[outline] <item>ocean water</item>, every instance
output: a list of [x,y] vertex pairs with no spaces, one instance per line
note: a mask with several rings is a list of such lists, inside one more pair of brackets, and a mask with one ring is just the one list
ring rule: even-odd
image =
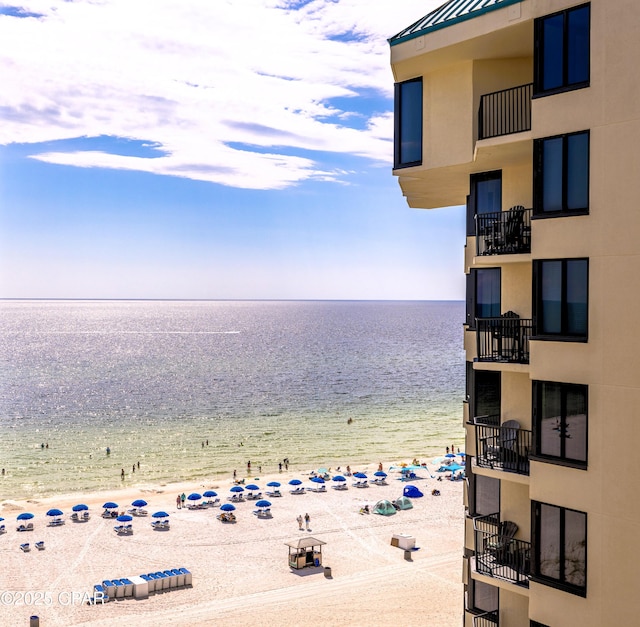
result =
[[452,441],[462,448],[461,402],[464,394],[463,302],[231,301],[0,301],[0,466],[6,470],[0,478],[0,500],[139,485],[229,477],[235,468],[242,477],[250,460],[253,475],[277,471],[278,462],[288,457],[291,469],[367,464],[440,454]]

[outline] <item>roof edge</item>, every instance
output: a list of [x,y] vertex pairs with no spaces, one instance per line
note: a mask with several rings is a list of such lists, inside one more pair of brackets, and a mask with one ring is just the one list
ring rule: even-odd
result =
[[397,39],[397,35],[387,39],[388,42],[391,47],[405,42],[435,31],[478,17],[489,12],[507,7],[514,4],[523,2],[523,0],[503,0],[500,4],[488,6],[436,24],[426,27],[418,31],[406,35]]

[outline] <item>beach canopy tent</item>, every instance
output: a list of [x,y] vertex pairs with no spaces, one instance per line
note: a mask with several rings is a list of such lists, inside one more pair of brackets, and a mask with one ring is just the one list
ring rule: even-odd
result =
[[396,509],[392,503],[388,500],[379,500],[375,505],[372,512],[386,516],[392,515],[396,513]]
[[305,537],[288,542],[284,544],[289,547],[289,554],[288,558],[289,566],[294,569],[299,569],[307,567],[322,566],[322,547],[327,542],[311,537]]
[[411,485],[407,485],[403,491],[403,497],[417,498],[425,496],[416,486]]
[[413,508],[413,505],[410,499],[406,496],[402,496],[397,499],[396,498],[395,504],[398,508],[402,510],[411,509]]

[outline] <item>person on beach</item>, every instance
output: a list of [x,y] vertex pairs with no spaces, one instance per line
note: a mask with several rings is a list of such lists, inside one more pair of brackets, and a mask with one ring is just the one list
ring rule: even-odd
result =
[[309,529],[310,521],[310,517],[308,513],[306,513],[304,517],[304,519],[307,532],[308,531],[311,529]]
[[251,471],[251,463],[249,460],[247,463],[247,472],[250,473]]
[[135,473],[136,469],[136,467],[135,462],[132,467],[132,473]]
[[237,472],[235,468],[233,472],[233,477],[234,481],[235,481],[237,477]]
[[177,509],[181,509],[181,498],[179,494],[176,498],[176,503]]
[[378,471],[383,471],[383,466],[382,462],[379,462],[378,469]]
[[279,469],[280,474],[282,471],[282,464],[281,461],[278,465]]
[[298,515],[297,520],[299,528],[299,530],[303,530],[303,520],[302,515]]
[[181,501],[182,508],[183,507],[184,507],[186,499],[186,497],[185,493],[182,493],[180,497]]
[[125,472],[123,467],[121,470],[121,479],[124,480],[125,476]]

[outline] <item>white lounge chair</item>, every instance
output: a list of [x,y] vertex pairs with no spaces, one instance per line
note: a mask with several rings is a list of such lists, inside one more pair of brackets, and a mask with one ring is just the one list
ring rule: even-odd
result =
[[45,541],[39,541],[35,543],[36,548],[39,550],[44,550],[45,547],[44,542]]
[[20,544],[20,548],[23,552],[27,552],[30,551],[30,547],[29,543],[22,543],[24,544]]

